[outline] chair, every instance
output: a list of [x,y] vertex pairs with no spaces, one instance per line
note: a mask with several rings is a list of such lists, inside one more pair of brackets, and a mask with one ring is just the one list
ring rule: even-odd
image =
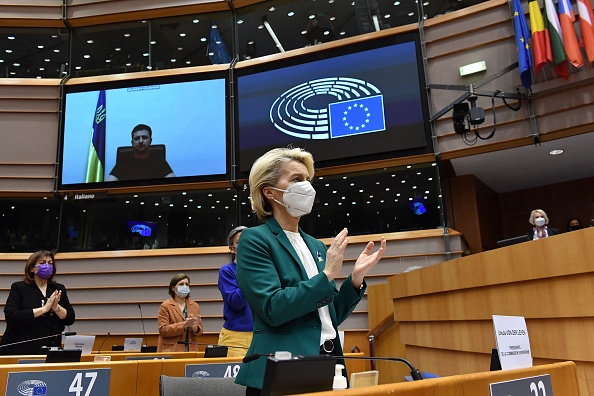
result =
[[182,377],[176,377],[160,375],[160,396],[176,396],[180,395],[191,396],[218,396],[222,395],[227,396],[245,396],[245,386],[234,384],[234,377],[216,378],[204,378]]
[[[154,158],[159,157],[166,158],[166,148],[164,144],[155,144],[150,146],[149,151],[151,156]],[[131,146],[121,146],[117,148],[116,159],[116,164],[120,157],[133,155],[135,149]]]

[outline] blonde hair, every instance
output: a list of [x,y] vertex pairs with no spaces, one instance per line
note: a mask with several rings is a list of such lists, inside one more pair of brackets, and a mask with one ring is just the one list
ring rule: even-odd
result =
[[314,163],[313,156],[308,152],[300,148],[289,148],[276,148],[269,151],[257,159],[252,166],[249,177],[249,182],[252,208],[262,222],[273,216],[272,208],[263,193],[263,188],[269,186],[275,186],[278,182],[282,174],[285,164],[291,161],[296,161],[305,165],[310,179],[313,179],[314,173]]
[[534,214],[536,213],[540,214],[544,217],[545,221],[545,225],[549,223],[549,219],[545,211],[541,209],[536,209],[532,211],[529,218],[529,222],[531,225],[535,225],[534,220]]

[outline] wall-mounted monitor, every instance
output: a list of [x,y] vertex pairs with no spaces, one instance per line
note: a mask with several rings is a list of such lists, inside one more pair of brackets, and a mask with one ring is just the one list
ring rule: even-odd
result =
[[127,234],[137,234],[143,237],[148,237],[155,236],[158,224],[154,222],[135,220],[127,220]]
[[244,66],[239,64],[237,69],[238,127],[238,160],[240,172],[247,174],[254,160],[271,148],[293,145],[311,151],[318,167],[331,166],[394,157],[414,155],[433,152],[419,38],[417,33],[406,33],[314,52],[285,59]]
[[226,70],[203,73],[87,84],[66,85],[63,113],[62,145],[60,167],[60,185],[62,189],[89,189],[175,183],[225,178],[228,173],[229,148],[227,143],[228,79]]

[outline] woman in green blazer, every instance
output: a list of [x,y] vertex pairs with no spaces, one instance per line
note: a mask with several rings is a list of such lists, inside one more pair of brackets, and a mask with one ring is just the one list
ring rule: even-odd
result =
[[[295,355],[311,355],[326,353],[338,356],[342,355],[337,328],[351,313],[365,292],[364,276],[374,267],[384,254],[386,242],[382,237],[379,250],[372,254],[374,243],[370,241],[357,260],[352,272],[338,291],[334,280],[341,271],[344,251],[348,243],[348,229],[343,229],[328,248],[321,242],[303,232],[298,225],[300,216],[310,213],[316,193],[311,184],[314,173],[314,163],[311,154],[299,148],[277,148],[266,153],[255,162],[250,172],[249,183],[253,209],[264,224],[244,230],[237,246],[237,277],[239,285],[250,306],[254,320],[254,335],[247,355],[260,354],[273,354],[277,351],[288,351]],[[262,388],[266,359],[260,358],[242,365],[235,382],[247,386],[246,396],[259,395]]]

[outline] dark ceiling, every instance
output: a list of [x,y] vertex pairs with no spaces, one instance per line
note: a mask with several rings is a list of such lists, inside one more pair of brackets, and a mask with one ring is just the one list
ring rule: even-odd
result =
[[[208,55],[208,46],[212,25],[217,27],[230,54],[237,53],[239,60],[273,54],[280,51],[262,22],[268,20],[284,51],[355,36],[381,29],[416,23],[422,18],[430,18],[480,2],[476,0],[455,1],[449,0],[428,0],[420,4],[411,0],[391,1],[375,0],[301,0],[297,1],[268,1],[236,10],[235,14],[228,12],[178,16],[174,17],[77,28],[72,30],[43,28],[0,28],[0,76],[14,78],[63,78],[70,72],[71,77],[187,67],[211,64]],[[373,15],[377,16],[377,23],[373,22]]]

